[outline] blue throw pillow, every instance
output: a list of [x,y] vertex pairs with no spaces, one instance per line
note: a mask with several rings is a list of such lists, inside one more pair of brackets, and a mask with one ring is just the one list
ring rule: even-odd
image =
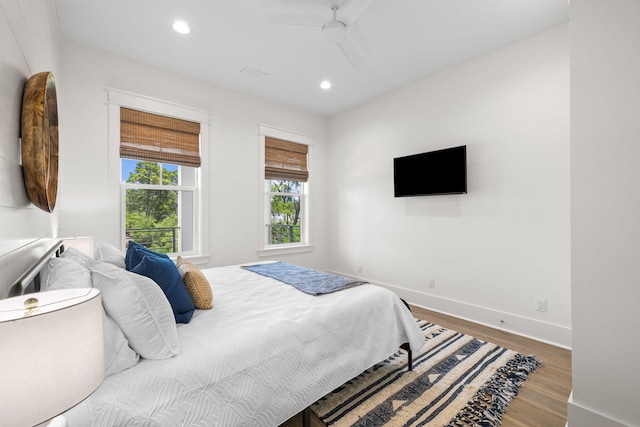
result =
[[193,315],[195,308],[192,300],[186,288],[178,270],[173,261],[168,258],[153,256],[145,256],[131,271],[135,273],[143,275],[150,278],[158,284],[166,296],[172,308],[177,323],[189,323]]
[[125,257],[125,266],[128,271],[132,271],[133,268],[139,263],[140,263],[145,256],[150,256],[161,257],[166,259],[170,258],[165,254],[154,251],[133,241],[129,241],[126,252]]

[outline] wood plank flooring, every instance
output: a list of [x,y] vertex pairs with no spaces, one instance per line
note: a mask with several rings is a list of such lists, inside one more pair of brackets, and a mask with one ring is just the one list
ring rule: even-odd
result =
[[[571,351],[509,333],[418,307],[412,307],[414,316],[438,324],[443,327],[471,335],[477,338],[495,343],[499,345],[519,352],[526,355],[533,354],[543,361],[544,365],[531,375],[520,390],[517,398],[510,403],[503,419],[502,427],[564,427],[566,423],[567,402],[571,389]],[[282,427],[302,427],[302,416],[299,414],[282,424]],[[312,412],[311,421],[311,427],[326,427]]]

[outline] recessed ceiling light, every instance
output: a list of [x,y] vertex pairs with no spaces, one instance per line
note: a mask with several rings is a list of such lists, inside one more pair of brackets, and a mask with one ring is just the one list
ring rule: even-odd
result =
[[331,83],[327,80],[325,80],[321,82],[320,87],[325,90],[331,88]]
[[190,29],[186,22],[180,20],[176,20],[173,25],[173,29],[177,32],[181,34],[188,34],[190,33]]

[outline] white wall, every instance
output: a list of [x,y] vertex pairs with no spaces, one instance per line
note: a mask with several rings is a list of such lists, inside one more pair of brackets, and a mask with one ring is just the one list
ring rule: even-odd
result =
[[61,235],[92,235],[98,240],[119,244],[119,188],[108,181],[107,87],[115,88],[211,112],[212,124],[209,131],[209,180],[207,184],[209,200],[208,237],[212,265],[240,263],[257,259],[260,192],[259,149],[258,124],[262,123],[315,137],[310,167],[313,193],[310,200],[311,232],[315,247],[312,253],[278,257],[316,268],[326,268],[328,260],[326,238],[326,119],[318,115],[307,113],[164,70],[138,61],[72,42],[65,42],[63,52],[66,93],[60,108],[65,110],[67,119],[60,131],[60,178],[65,190],[61,194]]
[[569,407],[569,425],[575,427],[640,426],[640,371],[636,366],[640,349],[638,338],[640,289],[639,283],[640,235],[640,119],[640,2],[633,0],[606,2],[595,0],[572,0],[571,5],[571,132],[572,247],[573,391]]
[[[311,166],[314,192],[311,207],[314,252],[281,258],[318,268],[332,269],[390,285],[413,302],[496,326],[504,319],[506,329],[567,345],[570,327],[568,254],[568,29],[559,28],[452,69],[332,118],[329,127],[331,146],[327,151],[327,119],[152,67],[147,64],[74,43],[65,44],[61,69],[55,18],[49,1],[0,0],[0,44],[2,76],[0,83],[0,138],[0,179],[13,183],[0,193],[0,239],[5,246],[56,233],[59,215],[61,236],[88,235],[117,244],[119,228],[118,189],[108,184],[107,86],[210,111],[214,122],[210,130],[209,239],[212,266],[256,259],[259,193],[257,129],[260,122],[317,137]],[[60,191],[56,214],[43,213],[29,204],[22,188],[17,141],[22,87],[28,76],[41,70],[52,70],[57,76],[60,125]],[[469,195],[397,200],[392,197],[392,157],[464,143],[469,147]],[[532,309],[535,296],[548,299],[548,312],[539,314]],[[327,192],[327,163],[335,177]],[[426,288],[426,276],[434,276],[436,288]],[[357,273],[357,264],[362,264],[364,273]]]
[[[428,78],[334,117],[329,120],[329,165],[331,170],[329,219],[331,264],[335,270],[389,286],[411,302],[498,327],[503,319],[505,329],[563,345],[570,346],[569,203],[569,29],[564,25]],[[467,144],[468,172],[468,195],[393,198],[393,157]],[[547,312],[535,312],[535,297],[547,298]],[[435,278],[435,289],[427,288],[427,277]]]
[[[51,214],[40,210],[30,203],[24,187],[20,159],[20,122],[23,90],[28,78],[34,74],[45,71],[52,71],[55,78],[59,79],[60,38],[52,2],[44,0],[31,1],[7,0],[0,0],[0,190],[0,255],[37,238],[54,236],[57,230],[58,210]],[[58,80],[57,91],[63,90]]]

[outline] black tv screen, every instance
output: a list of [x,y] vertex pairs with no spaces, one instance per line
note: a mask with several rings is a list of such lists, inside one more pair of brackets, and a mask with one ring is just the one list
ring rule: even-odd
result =
[[394,197],[424,196],[429,195],[460,194],[467,193],[466,164],[466,145],[401,157],[394,158]]

